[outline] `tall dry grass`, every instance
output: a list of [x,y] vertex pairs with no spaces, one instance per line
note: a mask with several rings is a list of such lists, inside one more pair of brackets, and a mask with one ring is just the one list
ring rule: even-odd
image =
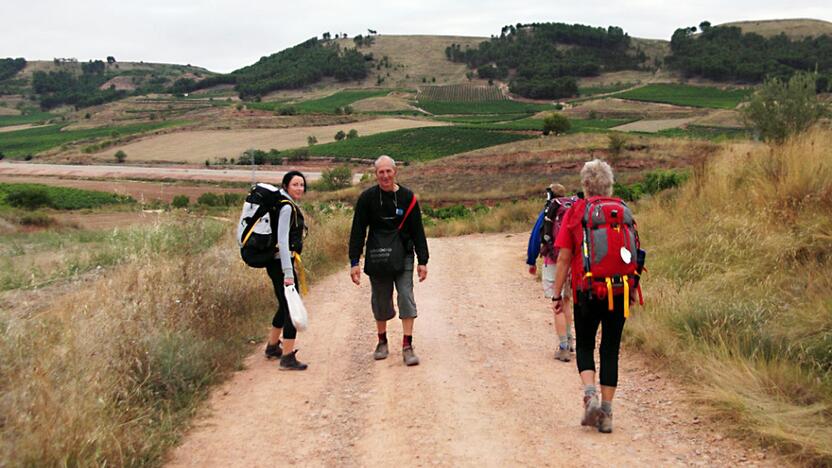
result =
[[[208,250],[171,252],[163,249],[139,249],[131,259],[91,285],[54,300],[45,310],[34,315],[15,310],[0,312],[0,464],[14,466],[72,466],[83,465],[143,466],[160,464],[165,450],[177,441],[209,387],[240,366],[244,356],[253,351],[249,342],[265,335],[276,302],[266,272],[247,268],[240,259],[229,222],[227,234]],[[345,214],[309,215],[313,228],[307,241],[306,265],[313,279],[334,266],[340,256],[346,258]],[[187,227],[196,238],[194,230],[211,229],[200,222],[191,222]],[[179,237],[181,224],[158,227]],[[148,242],[157,242],[158,236],[148,236]]]
[[447,237],[478,233],[512,232],[529,231],[533,225],[544,203],[538,199],[531,199],[502,204],[488,210],[465,217],[446,220],[437,220],[431,223],[426,223],[425,231],[428,237]]
[[740,145],[729,146],[709,164],[696,168],[692,179],[679,191],[642,203],[638,215],[643,243],[649,251],[645,286],[647,305],[628,324],[630,340],[642,348],[673,363],[680,373],[691,379],[702,407],[727,422],[735,433],[776,447],[800,463],[832,465],[832,242],[832,131],[816,129],[777,147]]

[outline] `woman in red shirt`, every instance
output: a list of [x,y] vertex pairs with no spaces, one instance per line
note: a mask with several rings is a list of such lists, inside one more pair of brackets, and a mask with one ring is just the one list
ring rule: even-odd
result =
[[[582,219],[586,208],[586,198],[597,196],[611,197],[614,181],[612,169],[606,162],[596,159],[585,164],[580,173],[585,198],[578,200],[566,214],[555,243],[560,250],[557,263],[554,291],[561,291],[571,267],[572,283],[574,290],[574,311],[577,367],[585,389],[583,399],[585,410],[581,425],[596,426],[600,432],[608,433],[612,431],[612,402],[618,378],[618,358],[621,338],[625,320],[623,295],[614,296],[614,305],[611,311],[607,298],[599,298],[577,292],[582,284],[584,267],[581,252],[583,233]],[[595,340],[599,324],[602,330],[600,349],[600,370],[601,402],[595,385],[595,364],[594,360]],[[563,311],[563,300],[559,295],[552,298],[555,315]]]

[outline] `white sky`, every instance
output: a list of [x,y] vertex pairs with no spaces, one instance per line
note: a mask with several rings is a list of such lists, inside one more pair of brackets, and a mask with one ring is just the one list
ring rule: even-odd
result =
[[731,21],[790,18],[810,18],[832,21],[832,1],[810,0],[779,1],[767,0],[715,1],[603,0],[564,1],[494,0],[422,1],[312,0],[279,0],[252,2],[221,0],[108,0],[36,0],[26,1],[0,0],[0,57],[24,57],[29,60],[50,60],[55,57],[74,57],[83,61],[112,55],[119,61],[141,61],[198,65],[219,72],[228,72],[327,31],[348,33],[351,37],[372,28],[383,34],[432,34],[478,36],[498,35],[502,25],[531,22],[563,22],[605,27],[611,25],[621,26],[630,36],[668,40],[677,27],[697,25],[705,19],[715,24]]

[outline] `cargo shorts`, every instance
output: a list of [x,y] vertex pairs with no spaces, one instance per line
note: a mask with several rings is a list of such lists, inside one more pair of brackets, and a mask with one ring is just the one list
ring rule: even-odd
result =
[[393,292],[395,286],[400,319],[417,318],[417,310],[413,290],[414,257],[410,255],[405,257],[405,270],[394,277],[370,277],[371,289],[371,305],[375,321],[386,321],[394,318],[396,314],[393,301]]

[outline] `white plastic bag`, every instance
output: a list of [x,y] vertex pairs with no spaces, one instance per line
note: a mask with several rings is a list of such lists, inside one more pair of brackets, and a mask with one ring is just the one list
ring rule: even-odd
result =
[[306,309],[294,285],[285,285],[284,290],[289,309],[289,312],[292,323],[298,331],[304,331],[308,325],[308,317]]

